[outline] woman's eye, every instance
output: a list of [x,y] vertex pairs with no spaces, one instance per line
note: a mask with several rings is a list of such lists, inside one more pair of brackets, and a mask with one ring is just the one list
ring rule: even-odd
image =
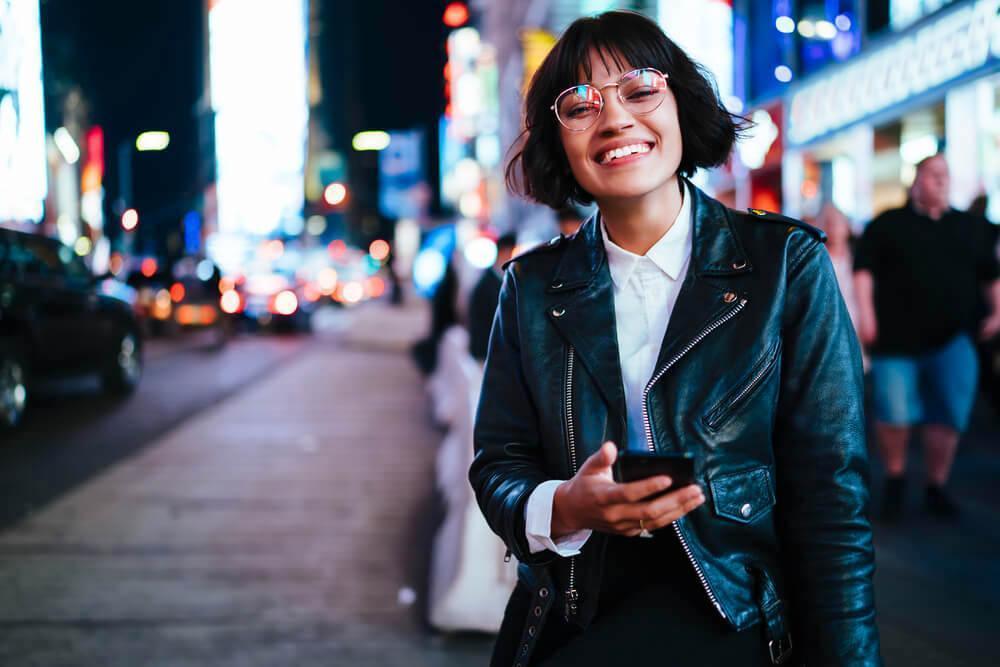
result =
[[596,110],[596,107],[594,105],[590,105],[582,104],[571,108],[567,115],[572,118],[573,117],[580,117],[588,114]]
[[626,99],[631,100],[639,100],[658,95],[660,91],[654,88],[643,88],[629,92]]

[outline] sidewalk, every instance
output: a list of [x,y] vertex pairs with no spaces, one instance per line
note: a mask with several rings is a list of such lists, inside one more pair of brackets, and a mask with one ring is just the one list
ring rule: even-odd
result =
[[436,639],[421,627],[421,606],[433,520],[433,462],[440,435],[431,425],[422,381],[403,349],[425,327],[423,310],[390,311],[376,305],[354,312],[350,332],[321,337],[285,367],[176,429],[133,459],[122,462],[0,537],[0,665],[202,666],[425,665],[434,667],[485,663],[491,642],[486,638]]

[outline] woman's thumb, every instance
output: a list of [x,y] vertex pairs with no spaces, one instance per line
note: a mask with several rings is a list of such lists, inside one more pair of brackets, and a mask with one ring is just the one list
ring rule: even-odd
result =
[[604,443],[600,449],[589,457],[584,463],[579,471],[584,474],[595,474],[603,472],[611,468],[617,457],[617,447],[613,442],[609,441]]

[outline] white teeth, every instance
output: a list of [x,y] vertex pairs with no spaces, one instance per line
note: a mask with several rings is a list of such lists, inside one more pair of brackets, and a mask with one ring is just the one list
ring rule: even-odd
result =
[[618,159],[624,157],[634,154],[641,154],[648,153],[650,149],[649,145],[645,143],[635,144],[609,150],[601,156],[600,161],[603,165],[614,159]]

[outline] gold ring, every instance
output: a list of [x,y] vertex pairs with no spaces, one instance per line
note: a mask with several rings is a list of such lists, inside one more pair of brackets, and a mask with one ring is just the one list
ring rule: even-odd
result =
[[649,538],[653,537],[653,534],[645,528],[644,524],[642,519],[639,519],[639,523],[640,529],[639,537],[645,538]]

